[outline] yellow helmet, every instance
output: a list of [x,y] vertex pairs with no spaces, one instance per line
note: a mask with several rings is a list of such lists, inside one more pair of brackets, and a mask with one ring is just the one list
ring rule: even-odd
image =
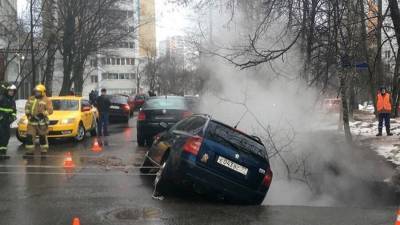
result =
[[36,86],[34,90],[39,92],[42,94],[40,95],[45,95],[46,89],[46,87],[44,85],[40,84]]

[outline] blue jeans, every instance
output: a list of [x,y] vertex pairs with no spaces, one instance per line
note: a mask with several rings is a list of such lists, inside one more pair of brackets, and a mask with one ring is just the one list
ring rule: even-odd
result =
[[109,113],[107,112],[100,112],[99,116],[98,125],[98,136],[102,136],[104,134],[106,136],[110,135],[109,134],[108,131],[109,117]]

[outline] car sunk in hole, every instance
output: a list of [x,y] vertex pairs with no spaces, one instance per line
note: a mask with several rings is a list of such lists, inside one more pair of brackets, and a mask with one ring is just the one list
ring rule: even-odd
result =
[[247,204],[262,204],[272,181],[272,174],[266,149],[259,138],[248,135],[213,119],[207,115],[194,115],[181,121],[168,130],[156,136],[152,146],[146,154],[141,169],[141,173],[156,173],[155,188],[161,194],[165,194],[172,185],[190,185],[197,193],[206,193]]
[[183,119],[193,114],[188,108],[186,104],[185,99],[181,96],[158,96],[156,97],[152,97],[147,100],[139,111],[137,118],[137,140],[139,146],[144,146],[146,142],[148,146],[152,145],[153,137],[157,134],[164,131]]

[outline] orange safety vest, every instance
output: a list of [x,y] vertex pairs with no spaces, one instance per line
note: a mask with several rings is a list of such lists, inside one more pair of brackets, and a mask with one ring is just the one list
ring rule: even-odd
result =
[[383,95],[380,92],[377,96],[377,111],[380,112],[391,112],[392,108],[391,103],[391,98],[389,93],[387,93]]

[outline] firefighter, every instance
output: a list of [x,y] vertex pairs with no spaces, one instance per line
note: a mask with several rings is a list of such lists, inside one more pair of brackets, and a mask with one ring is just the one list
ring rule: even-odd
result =
[[34,96],[31,96],[28,100],[25,107],[25,113],[28,119],[27,135],[26,146],[26,152],[24,157],[28,158],[33,156],[34,152],[36,136],[39,136],[39,142],[42,156],[46,156],[49,147],[47,138],[49,121],[48,116],[53,113],[53,107],[51,102],[46,95],[46,89],[44,85],[40,84],[34,88]]
[[392,108],[392,106],[391,97],[384,86],[382,86],[379,91],[379,92],[377,96],[377,108],[379,121],[378,128],[378,134],[375,136],[382,136],[383,122],[384,120],[385,122],[386,133],[389,137],[390,136],[394,135],[390,132],[390,116]]
[[16,106],[14,98],[17,89],[15,85],[8,85],[0,96],[0,159],[8,159],[7,152],[7,147],[9,142],[10,136],[10,126],[16,119]]

